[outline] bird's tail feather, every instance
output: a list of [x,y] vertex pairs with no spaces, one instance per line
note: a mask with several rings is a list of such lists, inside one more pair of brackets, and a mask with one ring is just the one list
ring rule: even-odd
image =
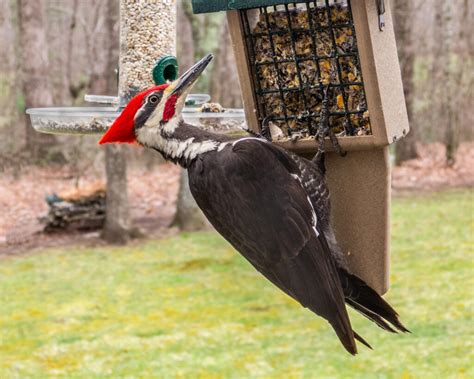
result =
[[346,303],[382,328],[387,331],[396,333],[397,331],[406,332],[411,332],[400,322],[398,313],[378,294],[361,279],[355,275],[349,273],[344,270],[340,269],[340,275],[346,299]]
[[350,354],[355,355],[357,354],[357,347],[354,338],[357,338],[349,324],[349,329],[342,327],[337,321],[333,321],[331,324],[338,337],[340,341],[344,347]]
[[355,341],[355,339],[367,347],[372,350],[371,346],[366,340],[353,330],[352,329],[352,333],[346,333],[344,329],[335,327],[335,325],[332,325],[341,342],[344,347],[350,354],[355,355],[358,353],[357,347]]
[[353,330],[354,337],[355,339],[370,349],[373,350],[373,349],[369,343],[357,333],[354,331]]
[[376,324],[381,328],[389,332],[393,333],[397,333],[398,332],[389,325],[383,318],[373,312],[349,298],[346,298],[346,303],[363,315]]

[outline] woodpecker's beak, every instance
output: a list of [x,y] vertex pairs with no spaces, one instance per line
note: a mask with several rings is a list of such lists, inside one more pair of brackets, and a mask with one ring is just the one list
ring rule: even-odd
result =
[[173,87],[171,91],[170,96],[176,95],[179,99],[183,94],[187,94],[188,90],[190,90],[193,85],[202,73],[206,68],[213,58],[213,54],[208,54],[189,69],[176,80],[172,85]]

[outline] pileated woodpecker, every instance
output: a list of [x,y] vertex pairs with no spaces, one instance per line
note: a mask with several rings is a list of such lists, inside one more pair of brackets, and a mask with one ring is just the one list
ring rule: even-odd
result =
[[337,245],[330,223],[330,207],[329,194],[324,175],[324,154],[320,154],[312,161],[302,158],[263,139],[254,137],[236,138],[211,133],[185,123],[181,115],[186,96],[194,83],[212,59],[212,55],[207,55],[173,83],[150,88],[134,97],[102,138],[99,143],[136,143],[158,151],[167,159],[179,164],[188,170],[190,189],[197,203],[216,230],[236,248],[256,269],[281,290],[330,323],[346,350],[352,354],[357,354],[355,339],[371,348],[369,344],[352,329],[345,305],[347,303],[388,332],[408,331],[399,320],[397,312],[361,279],[348,271],[341,249]]

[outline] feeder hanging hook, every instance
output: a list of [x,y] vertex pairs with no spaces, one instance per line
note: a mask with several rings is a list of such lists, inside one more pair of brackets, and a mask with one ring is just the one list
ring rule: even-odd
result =
[[379,30],[382,31],[385,26],[385,16],[384,18],[385,10],[385,4],[384,0],[376,0],[377,2],[378,20],[379,26]]

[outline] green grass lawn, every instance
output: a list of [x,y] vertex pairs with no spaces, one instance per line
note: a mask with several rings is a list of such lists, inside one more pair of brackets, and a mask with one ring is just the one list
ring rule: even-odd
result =
[[360,354],[354,358],[345,352],[329,325],[281,293],[265,280],[218,235],[211,233],[186,234],[168,239],[152,241],[124,248],[74,248],[50,250],[28,256],[0,260],[0,378],[166,378],[175,377],[198,378],[242,378],[257,377],[280,378],[473,378],[473,313],[472,196],[467,190],[396,199],[393,206],[392,285],[387,296],[413,334],[395,335],[386,333],[352,311],[353,327],[373,345],[374,352],[360,346]]

